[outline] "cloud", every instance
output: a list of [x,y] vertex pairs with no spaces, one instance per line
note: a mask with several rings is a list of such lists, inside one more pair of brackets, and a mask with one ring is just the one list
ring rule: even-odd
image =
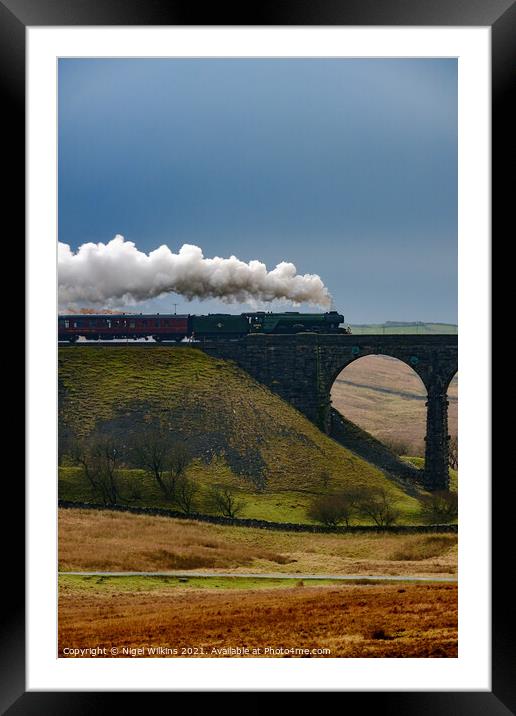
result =
[[82,304],[107,307],[133,304],[170,293],[178,294],[189,300],[219,299],[225,303],[268,302],[278,299],[298,304],[303,302],[322,307],[330,307],[331,297],[320,277],[315,274],[299,275],[293,263],[281,262],[270,272],[262,261],[252,260],[247,263],[234,256],[205,258],[200,247],[184,243],[176,255],[165,244],[147,254],[138,250],[134,242],[126,241],[122,235],[117,235],[107,243],[84,243],[74,253],[68,244],[60,242],[58,247],[59,305]]

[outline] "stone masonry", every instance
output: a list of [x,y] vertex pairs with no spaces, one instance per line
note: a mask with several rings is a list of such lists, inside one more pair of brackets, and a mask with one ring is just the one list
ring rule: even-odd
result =
[[253,334],[236,341],[212,341],[196,346],[213,356],[234,361],[255,378],[299,410],[326,432],[330,432],[331,416],[331,388],[338,375],[347,365],[363,356],[380,354],[395,357],[408,365],[419,375],[427,390],[427,424],[424,483],[428,490],[448,489],[448,412],[447,389],[458,368],[458,335],[350,335],[301,333],[294,335],[273,335]]

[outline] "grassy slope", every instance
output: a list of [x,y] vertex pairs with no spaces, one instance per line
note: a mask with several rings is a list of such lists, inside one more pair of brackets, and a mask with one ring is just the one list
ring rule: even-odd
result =
[[[331,474],[330,491],[349,485],[384,485],[395,492],[406,521],[417,521],[418,502],[401,491],[378,470],[335,443],[303,416],[233,364],[214,359],[193,348],[154,348],[150,350],[118,347],[86,348],[59,348],[59,407],[60,435],[87,435],[94,429],[112,432],[128,445],[136,434],[149,422],[159,422],[188,443],[196,458],[190,472],[201,487],[197,507],[209,512],[208,491],[215,484],[231,484],[240,490],[246,504],[240,516],[285,521],[306,521],[305,510],[311,494],[325,491],[320,476],[326,470]],[[124,499],[135,504],[164,504],[152,481],[140,472],[132,471],[125,474]],[[92,499],[78,469],[65,468],[60,471],[60,497],[64,499]],[[141,495],[133,498],[135,488]]]
[[396,453],[370,433],[364,430],[356,424],[345,418],[339,411],[332,407],[331,414],[331,435],[340,445],[356,454],[368,462],[380,468],[393,479],[402,480],[400,484],[404,490],[410,494],[417,494],[421,477],[413,465],[409,465]]
[[351,325],[352,333],[357,335],[380,334],[455,334],[459,331],[457,325],[444,323],[424,323],[418,326],[400,323],[398,324],[361,324]]
[[[457,492],[458,488],[458,471],[450,468],[449,470],[450,486],[450,490]],[[424,468],[425,459],[420,457],[414,456],[403,456],[402,459],[415,465],[417,468],[422,469]]]

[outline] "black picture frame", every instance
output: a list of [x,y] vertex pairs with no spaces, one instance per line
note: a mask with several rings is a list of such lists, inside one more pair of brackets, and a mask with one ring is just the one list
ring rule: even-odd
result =
[[[219,3],[205,6],[172,0],[0,0],[0,85],[2,105],[4,155],[10,153],[3,192],[4,216],[12,216],[11,231],[20,237],[24,229],[25,199],[25,35],[28,26],[114,25],[267,25],[490,26],[492,35],[492,232],[500,241],[514,203],[512,181],[506,181],[513,161],[510,151],[514,119],[509,108],[510,90],[515,68],[516,6],[513,0],[321,0],[311,3],[305,0],[226,6]],[[507,476],[502,470],[499,476],[493,476],[492,555],[493,583],[492,606],[492,691],[414,692],[346,692],[346,707],[377,708],[382,713],[411,714],[498,715],[516,713],[516,685],[514,655],[514,628],[512,588],[506,583],[513,508],[505,498],[503,481]],[[20,479],[12,481],[4,508],[19,519],[10,523],[4,538],[4,580],[0,661],[0,707],[3,714],[83,714],[121,708],[121,693],[26,691],[25,678],[24,547],[24,484]],[[160,693],[129,693],[132,709],[139,706]],[[484,332],[480,340],[491,340]]]

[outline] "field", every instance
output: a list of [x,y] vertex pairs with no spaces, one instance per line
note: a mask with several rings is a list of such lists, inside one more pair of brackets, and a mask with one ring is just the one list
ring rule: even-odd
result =
[[116,512],[72,509],[60,509],[59,514],[59,571],[147,571],[192,570],[264,574],[270,573],[335,574],[451,576],[457,573],[457,536],[452,534],[415,534],[407,535],[385,534],[319,534],[269,531],[262,529],[224,526],[185,520]]
[[[239,656],[392,657],[457,657],[457,587],[451,584],[377,584],[340,584],[309,586],[302,582],[278,583],[260,588],[245,581],[239,586],[185,586],[175,580],[119,577],[105,578],[59,577],[59,656],[67,656],[66,649],[104,648],[106,657],[157,656],[187,656],[202,657]],[[265,653],[265,649],[304,649],[309,653],[284,654]],[[231,648],[249,649],[249,653],[228,653]],[[89,657],[88,653],[77,651],[71,655]],[[148,651],[152,647],[161,647],[166,652]]]
[[[389,442],[393,441],[405,443],[411,455],[422,455],[426,428],[425,389],[419,377],[410,367],[398,360],[385,356],[366,356],[354,362],[340,373],[333,386],[331,396],[334,407],[347,418],[367,431],[380,440]],[[452,381],[448,392],[449,408],[449,431],[451,435],[457,435],[458,396],[458,379],[457,374]]]
[[[87,657],[89,647],[106,649],[106,656],[205,656],[455,657],[457,653],[457,589],[455,583],[380,582],[374,576],[453,578],[457,575],[457,536],[452,534],[323,534],[273,531],[103,510],[59,509],[59,654],[66,657],[65,648],[87,650],[70,654]],[[313,496],[356,485],[385,487],[396,498],[400,524],[420,522],[420,488],[402,486],[319,431],[311,422],[232,364],[216,360],[192,348],[135,351],[119,347],[87,350],[59,349],[59,431],[64,444],[97,432],[112,435],[124,449],[148,426],[159,426],[189,445],[194,456],[187,473],[197,486],[194,510],[207,513],[216,511],[209,497],[214,486],[230,486],[243,504],[238,516],[282,522],[310,523],[306,510]],[[424,408],[424,400],[411,369],[388,358],[363,358],[348,368],[335,384],[332,399],[343,414],[381,439],[402,439],[417,457],[425,426],[416,417]],[[175,508],[163,495],[152,477],[126,462],[118,474],[121,504]],[[73,465],[65,450],[59,477],[59,498],[78,502],[97,501],[81,469]],[[176,572],[176,576],[75,576],[66,572]],[[451,427],[456,417],[456,384],[450,390]],[[331,580],[336,576],[364,575],[357,583]],[[278,654],[273,649],[303,649],[308,653]],[[315,582],[302,575],[321,576]],[[233,647],[249,651],[228,653]]]
[[395,334],[457,334],[458,328],[456,324],[442,323],[408,322],[391,322],[380,324],[351,324],[352,333],[356,335]]

